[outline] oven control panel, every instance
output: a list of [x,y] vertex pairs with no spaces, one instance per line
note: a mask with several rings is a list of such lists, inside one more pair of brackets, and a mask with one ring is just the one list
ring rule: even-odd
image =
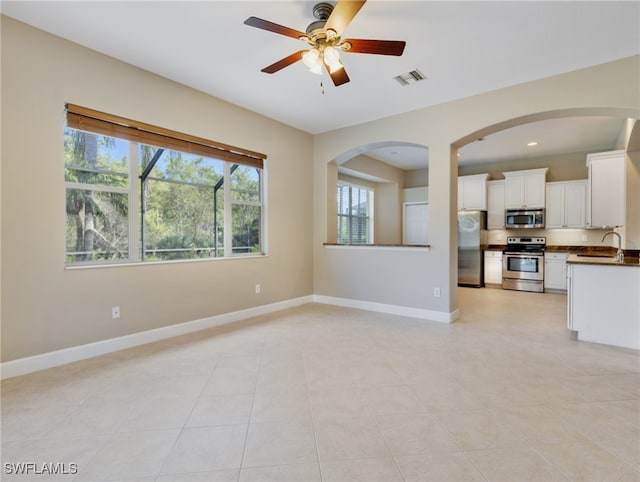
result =
[[546,244],[546,237],[507,237],[507,244],[542,244],[542,245]]

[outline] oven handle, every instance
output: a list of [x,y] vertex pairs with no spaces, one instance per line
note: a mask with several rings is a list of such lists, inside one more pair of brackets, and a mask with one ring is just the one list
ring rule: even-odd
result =
[[509,252],[505,251],[504,250],[503,255],[522,255],[532,257],[543,257],[544,255],[544,253],[537,253],[517,252]]

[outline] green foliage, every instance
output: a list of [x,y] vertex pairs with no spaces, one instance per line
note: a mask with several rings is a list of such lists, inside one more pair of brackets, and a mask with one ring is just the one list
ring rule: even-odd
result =
[[[138,147],[139,175],[144,172],[158,152],[157,162],[141,183],[142,200],[141,205],[142,230],[140,250],[144,250],[144,260],[167,260],[222,256],[224,239],[224,162],[144,145]],[[128,188],[128,182],[128,142],[68,129],[65,133],[65,181],[72,183],[101,186],[97,192],[88,187],[67,188],[67,258],[68,262],[108,259],[128,258],[128,194],[113,192],[102,188]],[[230,187],[233,201],[232,210],[232,244],[234,253],[260,252],[260,170],[243,166],[233,166]],[[141,182],[137,179],[130,182]]]
[[[128,207],[127,196],[120,193],[110,192],[98,192],[88,189],[76,189],[68,188],[66,204],[67,220],[67,260],[71,262],[76,261],[87,261],[99,259],[115,259],[128,257],[128,238],[127,217]],[[126,156],[120,159],[111,158],[116,144],[115,139],[68,129],[65,133],[65,178],[67,182],[117,187],[126,187],[128,182]]]
[[[145,182],[145,199],[144,232],[145,256],[149,253],[157,259],[182,259],[215,255],[211,249],[203,249],[215,247],[214,187],[222,176],[223,163],[187,155],[179,152],[168,151],[163,154],[158,163],[151,172],[151,179]],[[224,207],[221,202],[217,209],[217,224],[223,225]],[[222,235],[218,238],[222,243]],[[170,249],[177,250],[171,253]]]

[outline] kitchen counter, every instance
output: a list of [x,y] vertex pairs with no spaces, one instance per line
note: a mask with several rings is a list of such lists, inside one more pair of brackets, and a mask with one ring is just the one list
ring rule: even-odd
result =
[[[616,263],[615,259],[616,249],[609,246],[592,246],[570,245],[548,245],[544,248],[546,253],[569,253],[569,257],[566,263],[583,264],[599,264],[597,265],[607,264],[625,266],[635,266],[640,267],[640,250],[623,250],[625,256],[624,263]],[[507,245],[495,244],[484,245],[483,249],[487,251],[503,251]]]
[[568,328],[577,333],[578,340],[600,343],[627,348],[640,349],[640,269],[629,269],[628,266],[640,267],[639,263],[632,264],[630,259],[623,264],[609,258],[589,258],[572,255],[567,262],[568,286]]
[[640,258],[635,257],[625,256],[623,263],[616,262],[615,255],[613,257],[607,256],[587,254],[571,254],[565,263],[570,264],[595,265],[625,266],[640,268]]

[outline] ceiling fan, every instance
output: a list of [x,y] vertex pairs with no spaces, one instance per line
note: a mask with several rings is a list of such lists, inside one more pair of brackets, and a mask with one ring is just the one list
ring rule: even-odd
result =
[[265,20],[252,16],[243,22],[247,25],[304,41],[309,45],[309,49],[298,51],[262,69],[262,72],[272,74],[300,60],[304,62],[311,72],[321,74],[323,67],[327,70],[335,86],[339,86],[350,81],[339,56],[339,51],[354,53],[360,53],[401,56],[406,43],[402,41],[354,39],[342,39],[341,35],[355,16],[366,2],[366,0],[338,0],[335,6],[327,2],[322,2],[315,5],[313,9],[313,15],[317,20],[311,23],[304,32],[293,29]]

